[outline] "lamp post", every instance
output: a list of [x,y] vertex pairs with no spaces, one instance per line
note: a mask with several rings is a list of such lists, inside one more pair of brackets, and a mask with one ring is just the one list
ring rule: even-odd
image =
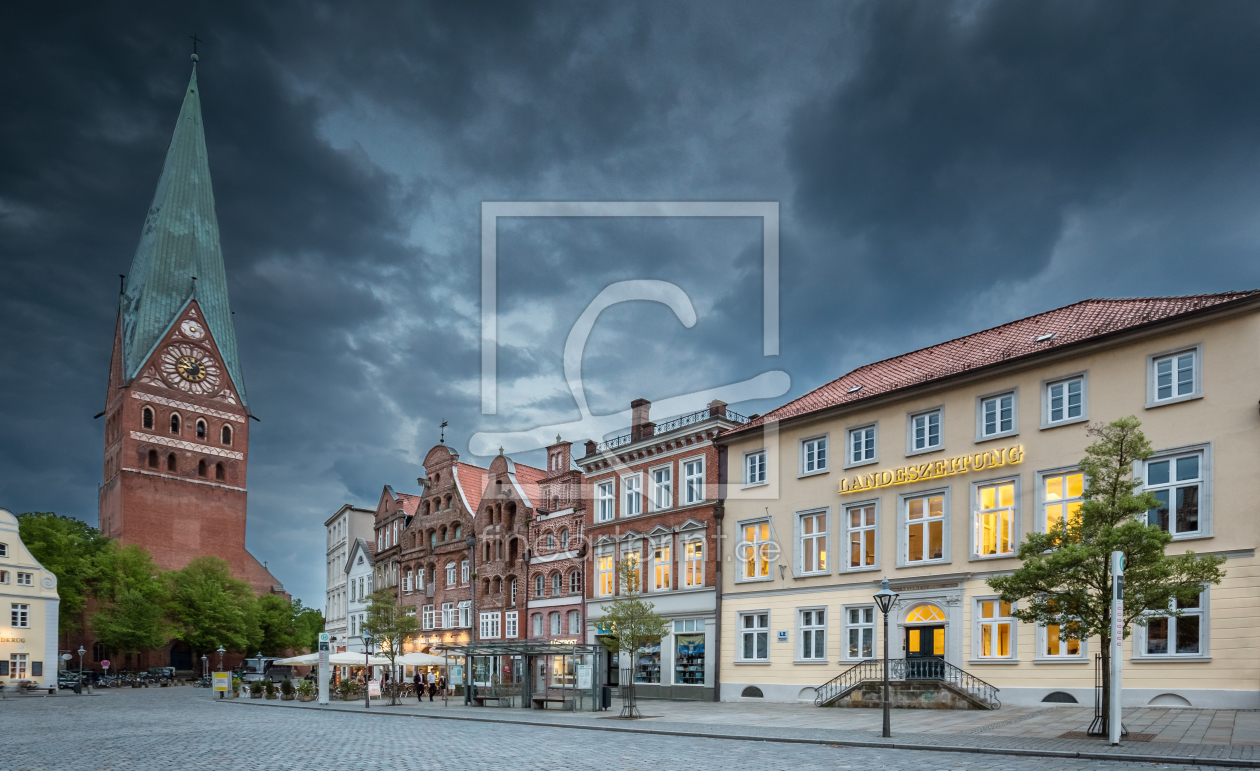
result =
[[[476,636],[478,620],[475,601],[477,580],[476,576],[475,539],[474,535],[469,535],[465,542],[468,548],[470,564],[470,589],[469,644],[473,644],[477,638]],[[463,676],[465,704],[472,705],[472,657],[466,656]]]
[[203,677],[209,677],[208,662],[208,656],[204,654],[201,658],[203,665]]
[[257,664],[257,668],[256,670],[260,676],[260,681],[264,673],[263,670],[263,657],[260,650],[256,657]]
[[883,714],[882,737],[891,738],[890,701],[889,670],[889,638],[888,615],[899,595],[890,590],[888,579],[884,577],[880,590],[872,597],[883,616]]
[[77,652],[79,657],[79,673],[78,680],[81,691],[83,680],[83,667],[82,660],[83,656],[86,651],[81,645]]
[[218,655],[219,659],[218,664],[218,671],[223,672],[223,654],[225,653],[225,649],[221,644],[217,650]]
[[374,641],[369,632],[362,632],[362,639],[365,651],[365,709],[370,709],[370,691],[368,687],[369,682],[368,673],[371,646]]

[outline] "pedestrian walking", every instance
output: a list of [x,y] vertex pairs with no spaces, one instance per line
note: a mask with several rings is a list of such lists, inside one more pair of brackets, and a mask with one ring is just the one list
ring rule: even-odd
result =
[[437,692],[437,680],[436,676],[432,671],[428,675],[428,690],[430,702],[433,702],[435,693]]
[[424,693],[423,678],[418,668],[417,669],[413,678],[413,683],[418,702],[422,702]]

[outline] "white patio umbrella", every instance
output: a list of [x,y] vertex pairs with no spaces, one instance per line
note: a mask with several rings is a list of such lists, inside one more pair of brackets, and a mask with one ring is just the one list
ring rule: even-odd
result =
[[409,666],[445,666],[450,662],[445,658],[426,653],[418,652],[403,654],[397,658],[397,664]]
[[318,664],[319,660],[319,653],[312,653],[274,661],[273,663],[279,665],[313,666]]
[[329,660],[330,665],[343,666],[362,666],[366,663],[371,666],[388,666],[390,663],[389,659],[378,656],[365,657],[363,653],[344,652],[340,653],[330,653]]

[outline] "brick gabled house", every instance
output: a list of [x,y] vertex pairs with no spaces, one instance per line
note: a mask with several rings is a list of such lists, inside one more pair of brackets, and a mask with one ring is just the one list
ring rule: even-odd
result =
[[748,421],[717,400],[703,410],[657,424],[650,421],[650,401],[639,399],[632,402],[631,432],[598,444],[588,440],[585,455],[576,462],[585,474],[585,539],[589,545],[585,588],[587,599],[586,642],[600,642],[604,606],[624,591],[616,568],[623,558],[637,561],[640,591],[670,623],[670,633],[658,647],[640,654],[632,671],[630,662],[609,656],[608,683],[618,683],[633,675],[639,697],[712,701],[717,674],[716,564],[719,496],[719,459],[714,440],[723,432]]
[[557,437],[557,442],[547,448],[547,472],[539,482],[540,503],[529,525],[530,550],[529,571],[529,601],[528,638],[545,640],[564,639],[584,640],[585,634],[585,560],[588,550],[584,540],[585,522],[585,501],[582,495],[583,473],[571,464],[571,444]]

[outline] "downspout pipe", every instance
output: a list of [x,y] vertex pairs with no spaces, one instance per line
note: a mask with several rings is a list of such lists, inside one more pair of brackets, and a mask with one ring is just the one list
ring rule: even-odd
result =
[[713,701],[717,702],[721,701],[721,665],[722,633],[724,622],[722,606],[723,600],[723,566],[724,558],[722,546],[724,541],[723,526],[727,476],[727,447],[719,443],[718,448],[718,500],[714,510],[714,517],[716,525],[715,566],[715,623],[713,648],[715,652]]

